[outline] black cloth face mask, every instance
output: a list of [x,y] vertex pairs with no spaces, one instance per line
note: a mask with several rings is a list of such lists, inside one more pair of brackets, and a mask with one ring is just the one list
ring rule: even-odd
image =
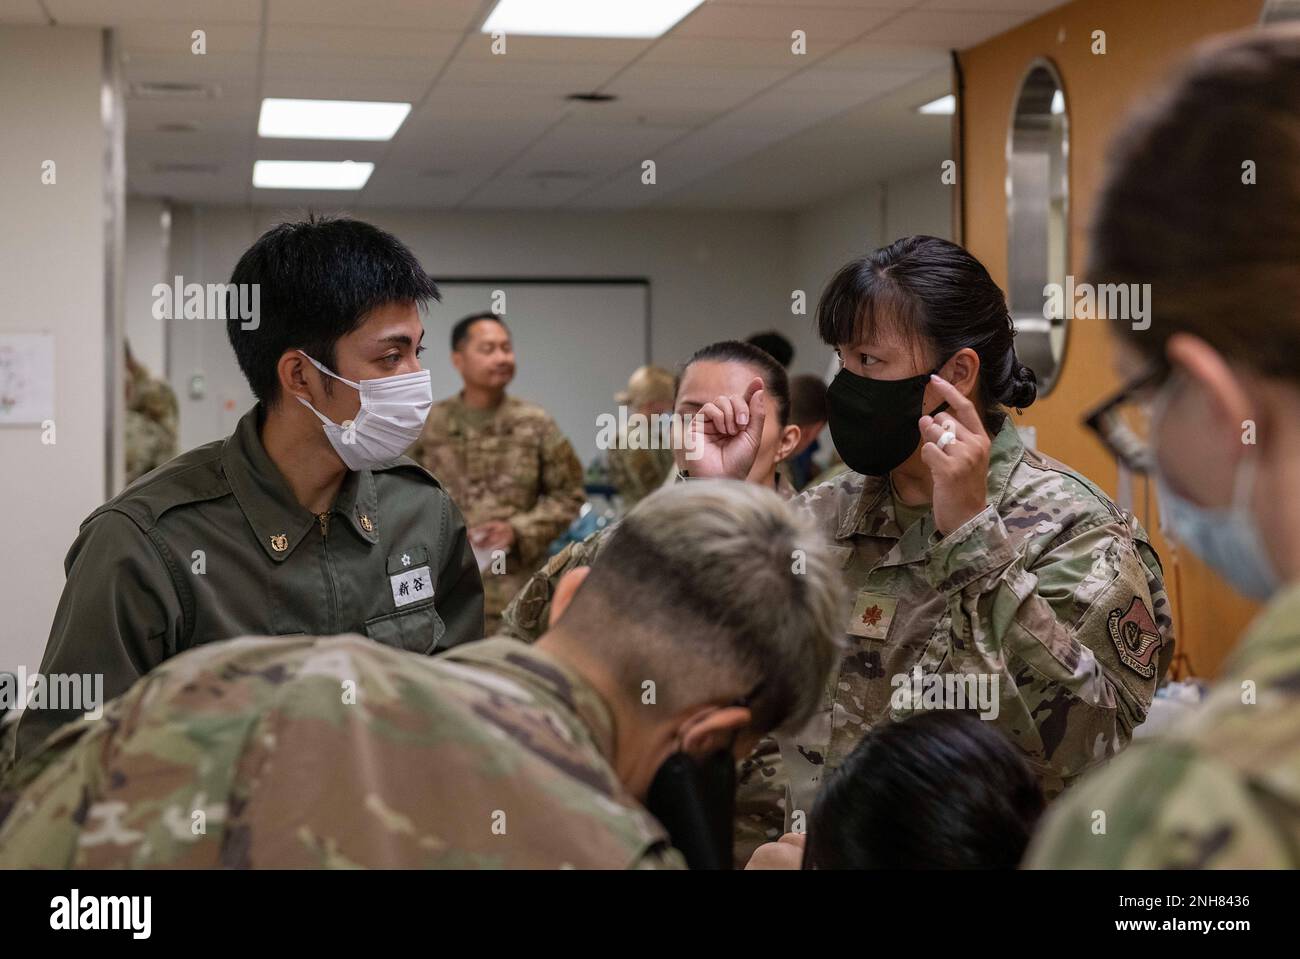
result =
[[[844,368],[839,371],[827,391],[828,422],[833,442],[842,459],[850,469],[866,475],[883,476],[899,466],[915,451],[920,442],[919,420],[921,416],[925,388],[932,374],[942,368],[941,363],[932,372],[897,380],[880,380],[857,375]],[[928,415],[932,416],[948,408],[945,401]]]
[[719,750],[700,762],[680,751],[670,755],[658,769],[649,789],[645,808],[667,829],[672,845],[685,857],[689,869],[731,869],[733,828],[736,787],[736,759],[730,750]]
[[[689,869],[725,870],[733,868],[733,846],[735,803],[737,786],[737,761],[733,752],[739,735],[737,730],[727,748],[715,751],[700,762],[681,750],[670,755],[658,768],[648,790],[646,808],[668,832],[672,844],[685,858]],[[730,704],[748,708],[755,700],[766,682],[761,680],[751,692]]]

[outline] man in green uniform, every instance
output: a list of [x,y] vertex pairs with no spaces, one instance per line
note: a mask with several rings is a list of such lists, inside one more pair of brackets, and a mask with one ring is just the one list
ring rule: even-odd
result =
[[105,721],[72,723],[15,771],[10,794],[0,797],[0,867],[124,867],[679,868],[719,840],[685,824],[727,822],[730,791],[718,777],[772,728],[797,728],[812,713],[835,656],[840,587],[834,562],[814,531],[772,492],[752,485],[700,481],[653,493],[621,523],[594,567],[568,574],[554,602],[564,619],[531,646],[498,636],[431,659],[354,638],[236,639],[187,652],[152,672],[109,708]]
[[505,395],[516,370],[511,336],[502,318],[491,312],[467,316],[454,325],[451,336],[452,362],[464,380],[463,392],[433,406],[418,442],[409,451],[409,455],[436,476],[464,511],[482,575],[485,597],[487,636],[495,633],[501,611],[545,557],[548,545],[570,525],[584,502],[582,466],[574,450],[552,418],[538,405]]
[[[230,436],[179,456],[90,515],[65,560],[67,579],[40,669],[41,674],[102,674],[105,698],[119,696],[141,675],[183,650],[242,634],[275,636],[356,632],[388,645],[427,654],[482,637],[482,587],[459,510],[432,476],[400,453],[415,437],[432,399],[427,376],[417,358],[422,328],[419,306],[437,294],[436,286],[406,247],[390,235],[357,220],[314,220],[279,225],[262,236],[240,259],[231,281],[259,290],[259,316],[227,321],[230,340],[257,401]],[[28,708],[18,726],[17,755],[22,756],[76,711]]]

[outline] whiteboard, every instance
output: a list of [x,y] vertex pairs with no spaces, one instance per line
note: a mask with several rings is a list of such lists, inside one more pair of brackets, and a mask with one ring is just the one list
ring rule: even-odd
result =
[[631,372],[647,361],[649,286],[643,282],[491,281],[439,281],[442,303],[432,303],[426,315],[423,365],[431,371],[435,401],[459,393],[462,383],[450,361],[450,330],[463,316],[492,309],[494,291],[505,291],[504,319],[512,335],[518,369],[507,394],[542,405],[552,416],[573,445],[585,469],[596,456],[597,415],[617,412],[614,395],[625,388]]

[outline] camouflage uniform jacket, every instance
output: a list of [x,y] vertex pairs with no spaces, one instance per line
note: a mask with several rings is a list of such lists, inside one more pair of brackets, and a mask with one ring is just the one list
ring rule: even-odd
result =
[[625,442],[621,445],[609,450],[608,461],[611,481],[622,498],[625,507],[630,508],[668,481],[674,467],[672,449],[635,449],[627,447]]
[[542,407],[508,396],[485,426],[475,428],[460,397],[453,397],[433,406],[421,436],[407,454],[433,473],[462,511],[470,529],[488,521],[507,520],[515,531],[516,542],[500,567],[493,564],[482,570],[488,634],[492,633],[502,610],[546,556],[548,544],[565,530],[578,513],[585,498],[582,467],[572,446]]
[[1207,700],[1180,724],[1162,735],[1138,742],[1128,753],[1070,789],[1050,811],[1030,849],[1025,863],[1032,868],[1300,868],[1300,587],[1292,586],[1265,609],[1229,661]]
[[169,385],[148,375],[142,369],[131,375],[131,390],[125,420],[125,474],[127,484],[163,464],[177,455],[178,433],[178,407],[175,395]]
[[[505,608],[501,618],[500,632],[525,642],[533,642],[545,632],[548,626],[551,600],[560,579],[570,570],[591,565],[617,526],[616,522],[593,533],[584,540],[570,544],[550,559],[533,574]],[[786,500],[791,500],[797,495],[785,476],[778,474],[775,480],[775,491]],[[668,478],[670,482],[680,481],[684,478],[678,473]]]
[[9,794],[0,800],[0,867],[351,868],[683,868],[658,822],[623,789],[611,766],[615,730],[608,706],[582,678],[551,656],[505,637],[479,641],[434,659],[385,647],[356,635],[326,638],[242,638],[198,649],[164,663],[107,707],[103,719],[71,723],[14,771]]
[[910,701],[914,668],[924,676],[962,674],[967,690],[983,676],[989,691],[997,679],[997,726],[1024,752],[1050,796],[1085,771],[1122,750],[1146,715],[1157,684],[1173,656],[1172,620],[1158,560],[1139,524],[1084,478],[1042,454],[1026,449],[1006,416],[991,446],[987,507],[961,527],[940,538],[930,511],[904,531],[896,520],[888,480],[849,472],[798,497],[831,539],[850,588],[845,615],[847,645],[825,693],[822,710],[806,730],[781,747],[790,782],[792,810],[808,810],[822,775],[838,767],[869,728],[888,719],[899,719],[931,704]]
[[[763,739],[738,768],[734,843],[734,864],[742,868],[756,848],[764,842],[778,840],[784,827],[786,799],[780,749],[776,741],[770,737]],[[571,569],[592,564],[618,524],[610,524],[580,542],[574,543],[552,558],[532,577],[503,613],[501,628],[503,633],[527,642],[533,642],[545,632],[548,624],[551,599],[560,578]],[[796,495],[785,476],[777,475],[776,490],[787,501]]]

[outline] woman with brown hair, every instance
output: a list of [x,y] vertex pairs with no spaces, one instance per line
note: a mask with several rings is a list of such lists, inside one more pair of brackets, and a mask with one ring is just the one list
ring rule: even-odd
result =
[[1173,534],[1244,594],[1272,600],[1234,652],[1206,703],[1175,729],[1139,745],[1067,796],[1053,812],[1029,853],[1028,863],[1042,867],[1224,868],[1300,866],[1300,587],[1300,356],[1300,29],[1272,28],[1221,39],[1202,49],[1154,104],[1131,122],[1116,149],[1092,229],[1090,271],[1099,282],[1149,283],[1153,308],[1149,329],[1112,319],[1123,389],[1089,420],[1119,457],[1157,478],[1162,516]]

